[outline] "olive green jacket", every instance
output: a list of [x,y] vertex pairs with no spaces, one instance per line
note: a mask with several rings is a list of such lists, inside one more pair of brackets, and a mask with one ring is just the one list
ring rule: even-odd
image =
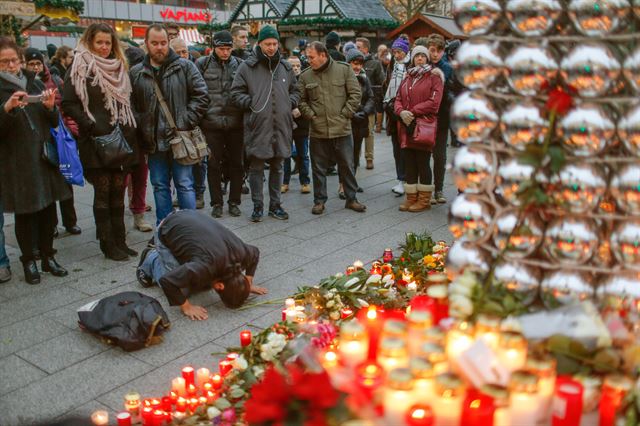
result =
[[310,136],[317,138],[336,138],[351,135],[351,118],[360,105],[361,91],[357,78],[349,65],[329,58],[329,64],[316,71],[309,67],[301,74],[298,81],[301,97],[298,107],[303,116],[310,120]]

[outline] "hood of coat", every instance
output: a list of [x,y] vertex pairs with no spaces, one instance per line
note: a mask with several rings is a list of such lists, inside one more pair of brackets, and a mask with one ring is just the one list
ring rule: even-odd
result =
[[[264,56],[266,58],[257,45],[256,45],[252,54],[244,61],[249,67],[253,68],[262,61],[260,56]],[[293,70],[288,61],[282,58],[282,57],[278,52],[279,61],[280,65],[284,66],[287,71]],[[260,51],[260,55],[259,57],[258,51]]]

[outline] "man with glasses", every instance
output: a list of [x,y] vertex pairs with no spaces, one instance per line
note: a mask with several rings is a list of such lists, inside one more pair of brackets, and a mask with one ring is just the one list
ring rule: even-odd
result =
[[180,32],[180,28],[178,24],[171,22],[163,24],[165,27],[167,32],[169,41],[179,37]]
[[[33,48],[29,48],[24,51],[25,59],[25,68],[35,74],[42,82],[47,90],[57,89],[57,93],[55,99],[55,103],[60,111],[61,97],[64,81],[58,76],[51,74],[44,62],[44,55],[37,49]],[[74,205],[73,195],[71,198],[59,202],[59,207],[62,218],[63,225],[67,232],[74,235],[81,234],[81,229],[77,224],[77,217]],[[73,134],[77,136],[78,132],[77,124],[69,118],[63,117],[66,126]],[[57,236],[58,232],[57,228],[58,220],[56,215],[54,232],[54,236]],[[71,192],[73,191],[72,186],[68,185]]]

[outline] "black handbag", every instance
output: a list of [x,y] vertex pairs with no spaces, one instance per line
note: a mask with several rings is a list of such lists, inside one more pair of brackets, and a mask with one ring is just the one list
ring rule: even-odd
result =
[[96,146],[96,152],[101,164],[105,167],[114,167],[121,166],[128,156],[132,155],[134,152],[126,140],[119,125],[116,125],[112,132],[106,135],[92,137]]

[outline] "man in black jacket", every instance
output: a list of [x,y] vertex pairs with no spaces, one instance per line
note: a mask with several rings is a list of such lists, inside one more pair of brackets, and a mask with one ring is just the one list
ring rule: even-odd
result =
[[209,101],[206,84],[201,74],[192,62],[182,58],[169,48],[169,41],[166,28],[154,23],[146,29],[145,44],[148,52],[143,61],[131,69],[130,76],[132,87],[132,106],[135,112],[143,147],[148,154],[148,162],[151,182],[153,186],[156,209],[157,225],[172,211],[171,184],[172,179],[177,191],[178,204],[181,209],[195,209],[196,203],[192,166],[180,165],[173,157],[169,143],[174,133],[165,114],[161,111],[160,104],[155,88],[154,80],[158,85],[178,130],[193,130],[200,122],[207,110]]
[[339,51],[341,42],[340,36],[336,32],[332,31],[328,33],[325,39],[325,44],[329,53],[329,55],[333,60],[340,61],[344,62],[346,59],[344,55]]
[[159,226],[155,238],[155,246],[144,250],[137,271],[137,278],[143,286],[148,287],[155,284],[161,287],[171,306],[179,306],[184,314],[192,320],[204,320],[208,318],[205,307],[191,304],[188,299],[188,295],[198,292],[213,289],[217,292],[226,306],[234,309],[240,307],[246,300],[250,293],[266,294],[267,290],[253,285],[253,279],[259,260],[259,248],[246,244],[232,232],[212,218],[192,210],[186,210],[173,213],[166,217]]
[[242,60],[246,60],[252,54],[248,48],[249,44],[248,36],[248,32],[246,28],[240,25],[234,25],[231,29],[231,33],[233,41],[233,46],[232,55],[237,58]]
[[229,201],[229,214],[233,216],[240,216],[241,189],[243,178],[243,111],[232,104],[230,92],[235,73],[242,61],[232,55],[232,34],[228,31],[221,31],[214,34],[213,39],[214,48],[211,55],[202,57],[197,60],[196,65],[202,74],[207,85],[209,97],[209,108],[201,123],[208,144],[213,157],[208,161],[208,179],[212,210],[211,215],[217,218],[222,217],[223,211],[223,194],[221,186],[223,170],[223,161],[227,162],[227,171],[230,182]]

